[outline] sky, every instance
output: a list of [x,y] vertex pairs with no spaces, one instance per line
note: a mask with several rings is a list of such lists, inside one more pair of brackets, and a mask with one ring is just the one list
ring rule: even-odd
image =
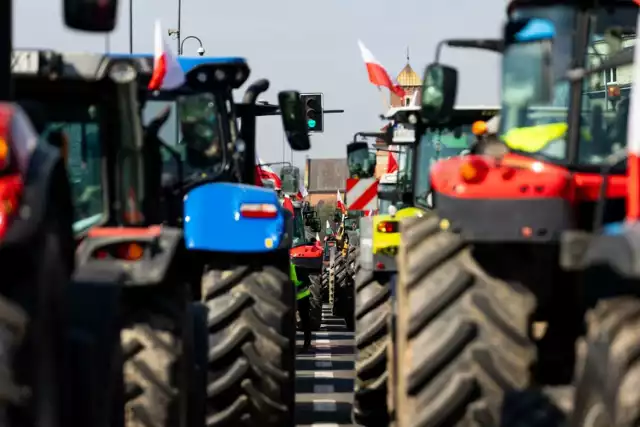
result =
[[[293,152],[294,163],[301,167],[306,156],[313,158],[346,158],[346,145],[357,131],[376,130],[384,124],[379,117],[385,110],[379,91],[369,82],[357,43],[360,38],[394,78],[406,64],[406,53],[409,48],[411,66],[421,76],[426,65],[433,60],[436,45],[440,39],[496,37],[500,34],[506,5],[505,0],[455,0],[439,1],[409,0],[392,2],[380,0],[241,0],[231,1],[209,0],[182,0],[182,37],[197,36],[202,40],[207,56],[245,56],[252,70],[249,83],[259,78],[269,78],[272,87],[262,96],[266,100],[277,104],[277,91],[294,89],[303,93],[323,92],[325,109],[344,109],[346,113],[325,115],[325,130],[323,134],[312,134],[312,149],[307,152]],[[18,48],[49,48],[66,51],[104,52],[107,46],[106,36],[88,35],[64,28],[61,0],[14,0],[14,45]],[[459,73],[458,104],[489,105],[498,102],[498,57],[495,53],[446,48],[440,61],[458,67]],[[160,19],[165,30],[177,26],[178,0],[133,0],[133,28],[134,52],[152,53],[155,20]],[[292,159],[289,146],[284,147],[281,120],[276,117],[259,118],[257,145],[259,156],[268,163]],[[129,48],[129,0],[120,0],[118,27],[108,39],[111,52],[127,52]],[[184,54],[195,56],[199,45],[195,39],[184,43]],[[175,42],[166,37],[176,51]]]

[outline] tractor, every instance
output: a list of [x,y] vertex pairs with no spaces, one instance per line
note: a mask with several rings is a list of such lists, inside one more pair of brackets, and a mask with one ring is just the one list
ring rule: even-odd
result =
[[[80,369],[70,369],[69,357],[75,350],[68,330],[67,307],[71,276],[74,270],[73,213],[69,185],[62,156],[56,148],[39,139],[40,128],[25,106],[15,102],[15,94],[20,85],[15,79],[15,69],[20,67],[25,73],[41,71],[38,54],[12,55],[12,0],[2,2],[2,84],[0,110],[0,207],[0,262],[3,273],[0,319],[3,353],[0,382],[3,392],[0,401],[1,422],[6,425],[40,425],[61,426],[76,422],[95,425],[94,420],[109,420],[109,412],[101,412],[98,418],[84,416],[90,411],[76,407],[91,403],[97,410],[105,401],[83,399],[90,390],[76,387],[90,382],[78,383],[82,376]],[[64,0],[65,26],[81,31],[108,33],[115,27],[115,1],[86,1]],[[103,377],[102,387],[108,384],[108,378]],[[102,369],[98,364],[93,369]],[[89,398],[98,397],[90,393]]]
[[312,330],[316,331],[320,330],[322,318],[322,307],[323,301],[321,281],[323,249],[317,243],[317,238],[310,236],[305,229],[309,226],[311,233],[317,233],[319,229],[319,224],[308,202],[302,202],[298,196],[301,186],[299,168],[291,167],[281,169],[282,188],[280,192],[282,206],[288,206],[293,215],[293,233],[292,246],[290,252],[290,258],[298,280],[308,283],[310,294],[310,314]]
[[[396,257],[400,241],[399,224],[404,218],[424,215],[430,208],[428,196],[424,194],[428,184],[428,170],[438,159],[466,154],[476,143],[483,126],[479,125],[497,113],[497,107],[456,107],[447,121],[432,122],[425,128],[415,129],[416,118],[419,114],[419,107],[397,107],[391,109],[385,117],[391,121],[391,126],[381,133],[360,133],[384,142],[375,144],[375,150],[396,152],[399,171],[382,175],[378,180],[377,187],[379,214],[361,219],[364,240],[370,235],[371,244],[360,254],[358,272],[356,279],[356,335],[357,339],[356,360],[356,375],[353,419],[361,425],[371,426],[381,419],[388,419],[387,395],[388,377],[393,374],[393,341],[391,324],[397,271]],[[366,141],[352,143],[348,148],[348,158],[352,177],[369,178],[361,172],[358,159],[370,158],[376,164]]]
[[[585,313],[589,310],[587,337],[606,340],[592,343],[605,361],[614,336],[629,318],[625,301],[618,306],[609,298],[623,290],[610,283],[605,286],[578,264],[571,267],[571,255],[584,250],[583,241],[569,238],[577,232],[593,232],[625,218],[625,162],[614,160],[627,143],[628,89],[620,83],[601,85],[598,72],[584,81],[569,83],[567,75],[601,62],[618,51],[636,34],[637,5],[630,1],[601,1],[539,2],[534,0],[509,2],[502,40],[501,116],[496,141],[488,151],[472,152],[466,156],[442,159],[430,166],[427,194],[431,196],[433,212],[401,222],[395,326],[396,372],[390,398],[395,402],[395,422],[398,427],[418,425],[461,426],[482,420],[485,425],[516,425],[534,416],[539,425],[560,425],[570,407],[561,393],[572,380],[574,371],[582,372],[587,360],[584,344],[575,351],[574,342],[585,333]],[[632,425],[637,422],[638,393],[616,395],[634,368],[632,364],[614,367],[615,374],[597,394],[583,396],[582,409],[604,402],[611,414],[628,417],[628,422],[617,419],[612,422],[589,410],[576,425]],[[457,71],[437,61],[426,68],[418,128],[452,115],[457,83]],[[635,337],[625,335],[629,347],[617,347],[624,353],[639,341]],[[597,378],[602,378],[605,363],[598,362]]]
[[[157,134],[164,156],[162,164],[162,221],[183,228],[188,270],[193,275],[185,275],[195,298],[201,300],[209,314],[203,352],[208,358],[199,365],[207,371],[206,381],[207,399],[204,411],[208,424],[214,426],[235,423],[270,425],[282,425],[292,422],[294,401],[295,293],[289,278],[289,252],[296,233],[294,214],[282,208],[275,191],[256,186],[255,126],[257,116],[280,114],[293,150],[308,149],[309,141],[298,92],[286,91],[279,93],[279,106],[256,104],[257,97],[268,89],[269,82],[261,79],[249,86],[241,103],[233,103],[232,92],[245,82],[249,74],[247,63],[241,58],[180,58],[179,62],[186,74],[186,84],[177,91],[154,91],[147,94],[147,108],[173,106],[178,111],[173,136]],[[149,179],[157,179],[160,175],[155,171]],[[268,370],[264,364],[269,359]]]

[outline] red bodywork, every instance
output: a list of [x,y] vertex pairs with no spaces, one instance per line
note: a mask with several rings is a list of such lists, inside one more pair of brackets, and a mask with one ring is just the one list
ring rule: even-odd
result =
[[[570,202],[595,201],[599,198],[599,194],[603,179],[602,175],[593,173],[572,173],[563,167],[541,161],[525,156],[509,153],[499,160],[488,156],[471,155],[438,161],[433,167],[430,174],[432,188],[437,193],[459,199],[510,199],[561,198]],[[625,175],[607,177],[607,198],[625,198],[627,191],[627,183]],[[473,165],[480,176],[470,180],[464,180],[461,170],[469,164]]]
[[19,169],[16,154],[16,144],[24,144],[26,141],[14,140],[12,133],[12,128],[15,111],[13,104],[3,103],[0,106],[0,238],[3,238],[7,232],[12,220],[18,211],[18,207],[21,199],[24,187],[23,175]]

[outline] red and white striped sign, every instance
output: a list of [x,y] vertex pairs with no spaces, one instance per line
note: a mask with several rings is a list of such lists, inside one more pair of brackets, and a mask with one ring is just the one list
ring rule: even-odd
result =
[[378,181],[374,178],[347,178],[346,195],[347,210],[352,211],[373,210],[377,209],[378,199],[377,201]]

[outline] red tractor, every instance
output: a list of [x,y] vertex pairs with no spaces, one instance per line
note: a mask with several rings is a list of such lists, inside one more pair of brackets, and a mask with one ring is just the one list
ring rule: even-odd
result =
[[[638,363],[611,365],[615,344],[635,352],[640,340],[637,334],[628,336],[625,342],[603,341],[597,360],[596,353],[577,352],[574,343],[585,334],[585,314],[592,306],[600,306],[589,317],[600,316],[596,328],[590,329],[586,339],[617,332],[609,325],[633,325],[640,311],[623,303],[602,305],[601,301],[630,291],[607,277],[585,272],[581,255],[587,247],[583,240],[571,238],[578,232],[598,232],[603,225],[621,221],[625,215],[626,163],[618,153],[625,150],[629,100],[626,91],[608,93],[613,67],[580,82],[570,83],[566,77],[572,69],[585,69],[601,63],[635,39],[638,6],[633,1],[556,1],[516,0],[509,3],[502,41],[502,98],[499,139],[486,151],[477,146],[470,155],[442,160],[432,166],[428,177],[434,210],[402,223],[399,255],[394,380],[390,387],[397,426],[519,425],[534,412],[538,425],[558,426],[564,416],[551,396],[573,382],[573,373],[590,364],[611,370],[592,370],[592,375],[608,375],[598,397],[616,413],[632,417],[625,421],[592,413],[593,421],[581,420],[574,425],[638,426],[640,399],[637,386],[617,395],[634,375]],[[415,118],[418,128],[425,128],[431,120],[447,120],[454,106],[457,78],[457,70],[436,62],[426,68],[422,98],[422,114]],[[608,77],[603,84],[599,79],[605,72]]]

